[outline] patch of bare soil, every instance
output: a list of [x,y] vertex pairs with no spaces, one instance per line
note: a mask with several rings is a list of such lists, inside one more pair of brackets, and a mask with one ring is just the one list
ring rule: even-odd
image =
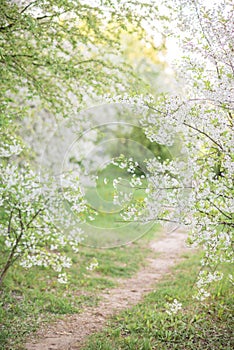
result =
[[33,340],[29,340],[25,345],[26,350],[76,350],[81,349],[86,337],[100,330],[105,324],[108,318],[122,310],[138,303],[144,295],[155,289],[155,284],[166,274],[170,272],[170,268],[177,262],[182,259],[182,254],[189,250],[185,243],[186,233],[182,232],[178,231],[170,234],[165,234],[159,240],[151,242],[150,247],[156,253],[154,258],[147,258],[148,264],[130,279],[119,280],[119,284],[117,288],[106,290],[100,295],[101,299],[97,307],[87,307],[83,313],[69,316],[62,320],[60,320],[44,329],[39,330]]

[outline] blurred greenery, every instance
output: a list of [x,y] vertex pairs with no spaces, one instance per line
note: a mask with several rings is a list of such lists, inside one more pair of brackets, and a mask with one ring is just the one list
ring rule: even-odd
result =
[[[98,172],[98,178],[97,178],[95,187],[87,187],[85,196],[89,204],[97,215],[92,215],[95,220],[90,220],[87,216],[87,222],[81,226],[85,233],[85,237],[84,244],[96,247],[114,247],[129,243],[140,238],[146,234],[149,235],[158,229],[159,225],[152,222],[144,224],[140,224],[139,222],[125,222],[121,216],[122,212],[128,204],[135,200],[140,200],[145,198],[145,189],[147,185],[147,180],[142,178],[142,188],[132,188],[129,183],[131,178],[125,169],[122,169],[110,163]],[[126,200],[123,206],[119,205],[114,205],[113,201],[116,190],[113,185],[113,181],[117,178],[121,178],[118,188],[126,193],[132,193],[132,198],[128,201]]]

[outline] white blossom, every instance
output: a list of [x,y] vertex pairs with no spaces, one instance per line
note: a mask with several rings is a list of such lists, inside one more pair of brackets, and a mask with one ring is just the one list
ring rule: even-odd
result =
[[176,299],[174,299],[173,302],[169,303],[167,303],[166,308],[166,313],[171,316],[172,315],[176,315],[182,308],[182,303],[178,302],[178,300]]

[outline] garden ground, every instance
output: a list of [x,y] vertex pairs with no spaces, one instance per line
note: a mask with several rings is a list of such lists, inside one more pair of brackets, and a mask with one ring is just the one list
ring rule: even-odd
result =
[[[74,256],[69,286],[59,286],[50,274],[45,279],[45,271],[36,270],[26,273],[17,269],[17,274],[13,268],[5,283],[5,288],[2,294],[1,325],[1,349],[55,350],[82,349],[90,350],[133,349],[145,350],[158,349],[195,349],[209,350],[219,349],[232,350],[234,343],[232,336],[233,320],[233,297],[228,279],[214,287],[212,297],[202,303],[192,300],[194,283],[200,268],[200,252],[188,250],[185,244],[185,233],[179,231],[169,234],[155,233],[155,229],[140,240],[126,246],[113,249],[95,251],[87,247],[81,250],[78,256]],[[170,316],[166,312],[166,304],[172,302],[175,298],[182,302],[182,311],[177,315]],[[101,263],[96,271],[86,271],[87,259],[91,259],[96,255]],[[228,268],[223,265],[223,271],[228,275]]]
[[80,349],[85,338],[89,335],[100,330],[108,318],[122,309],[127,308],[139,302],[144,294],[148,293],[154,289],[156,282],[167,274],[170,268],[179,259],[183,258],[183,253],[187,253],[185,242],[186,234],[181,232],[177,232],[168,235],[164,235],[159,240],[150,242],[150,248],[154,251],[154,256],[146,259],[147,265],[141,269],[138,273],[128,279],[118,279],[118,287],[113,289],[107,289],[98,297],[102,298],[96,307],[87,307],[83,313],[71,316],[56,323],[38,332],[37,336],[39,340],[35,339],[25,345],[28,350],[61,349]]

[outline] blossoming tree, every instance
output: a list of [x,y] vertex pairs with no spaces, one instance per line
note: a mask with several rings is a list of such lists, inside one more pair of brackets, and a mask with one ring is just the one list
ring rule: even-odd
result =
[[[80,231],[76,224],[83,220],[85,215],[81,215],[87,208],[77,175],[67,173],[60,178],[59,184],[48,177],[46,182],[28,165],[34,156],[21,137],[19,131],[22,119],[29,116],[33,122],[33,115],[38,113],[38,105],[55,123],[63,118],[73,115],[91,101],[95,101],[106,93],[113,95],[125,89],[131,90],[140,84],[131,69],[121,60],[117,59],[120,51],[119,36],[127,27],[128,23],[141,24],[142,15],[155,10],[147,3],[130,2],[114,3],[110,1],[75,1],[71,0],[53,1],[49,0],[35,1],[22,0],[10,2],[3,0],[0,5],[0,38],[1,46],[0,61],[1,71],[0,94],[1,108],[0,116],[1,136],[0,154],[1,158],[0,181],[0,209],[1,223],[0,244],[6,258],[1,268],[0,285],[11,265],[17,261],[23,266],[28,268],[34,265],[51,267],[58,271],[60,283],[67,281],[63,270],[71,265],[71,261],[61,253],[65,244],[70,244],[76,251],[80,238]],[[76,222],[72,228],[71,222]]]
[[[203,247],[204,253],[202,260],[202,268],[197,281],[198,292],[197,297],[202,299],[209,294],[206,287],[213,281],[221,280],[222,276],[218,271],[218,265],[223,262],[233,263],[233,169],[234,152],[233,113],[234,104],[233,97],[233,77],[234,71],[233,60],[234,56],[233,37],[234,17],[232,0],[221,0],[213,3],[196,0],[182,1],[161,1],[165,7],[167,15],[165,22],[167,34],[173,36],[183,52],[182,57],[175,67],[178,79],[178,94],[162,94],[157,100],[126,98],[129,103],[136,103],[140,107],[145,107],[142,125],[148,138],[153,142],[171,146],[176,139],[180,139],[181,147],[179,156],[171,160],[149,159],[147,163],[146,177],[148,182],[145,200],[133,202],[126,206],[122,213],[123,220],[137,220],[145,222],[152,220],[184,224],[191,230],[190,242]],[[138,187],[142,184],[142,180],[133,173],[134,181]],[[123,164],[122,156],[113,162],[118,165]],[[133,160],[125,159],[126,171]]]

